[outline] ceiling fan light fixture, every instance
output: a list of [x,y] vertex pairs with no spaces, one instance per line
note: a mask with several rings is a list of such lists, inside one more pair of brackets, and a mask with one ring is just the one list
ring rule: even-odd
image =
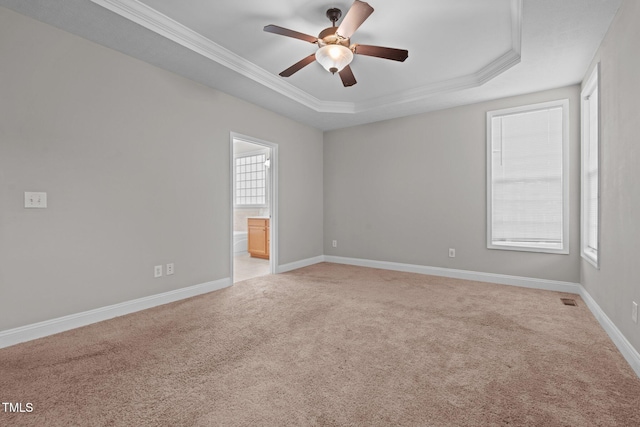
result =
[[338,44],[330,44],[319,48],[315,55],[316,59],[325,69],[333,74],[342,71],[342,69],[351,63],[353,59],[353,52],[348,47]]
[[351,44],[351,37],[371,14],[374,10],[367,2],[359,0],[355,0],[340,25],[336,28],[336,23],[340,18],[342,13],[340,9],[334,8],[327,10],[327,17],[332,21],[332,26],[324,29],[316,37],[271,24],[264,27],[264,31],[305,41],[318,46],[317,50],[278,74],[283,77],[289,77],[310,64],[317,61],[328,71],[333,74],[338,72],[344,87],[349,87],[358,83],[349,65],[356,54],[403,62],[408,56],[407,50],[377,46],[357,44]]

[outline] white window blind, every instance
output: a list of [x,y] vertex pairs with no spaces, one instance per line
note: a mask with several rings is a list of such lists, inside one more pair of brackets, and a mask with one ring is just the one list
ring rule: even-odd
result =
[[582,235],[581,252],[582,256],[594,265],[598,267],[599,227],[599,217],[598,213],[599,207],[599,120],[598,67],[596,68],[585,85],[582,94],[582,174],[582,192],[581,196],[582,212]]
[[554,102],[491,112],[488,113],[488,237],[488,248],[524,250],[567,253],[566,175],[564,154],[566,150],[565,137],[566,101]]

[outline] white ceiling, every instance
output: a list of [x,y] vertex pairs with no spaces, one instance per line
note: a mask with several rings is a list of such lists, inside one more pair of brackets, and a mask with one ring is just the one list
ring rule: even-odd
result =
[[329,73],[315,62],[286,79],[277,74],[316,50],[314,44],[261,31],[266,24],[273,24],[315,36],[331,24],[324,14],[329,7],[339,7],[346,14],[352,2],[348,0],[247,0],[239,1],[185,0],[0,0],[0,4],[83,37],[321,129],[327,130],[574,84],[581,81],[622,0],[414,0],[369,0],[374,12],[351,38],[356,43],[408,49],[409,57],[404,63],[357,55],[351,65],[358,84],[345,89],[338,76]]

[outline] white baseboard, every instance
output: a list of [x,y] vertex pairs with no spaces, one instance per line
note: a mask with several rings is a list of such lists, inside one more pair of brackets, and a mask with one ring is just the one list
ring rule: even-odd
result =
[[577,283],[505,275],[416,265],[333,256],[325,256],[323,261],[336,263],[408,272],[479,281],[516,286],[576,294],[580,295],[587,306],[639,378],[640,376],[640,353],[634,348],[581,284]]
[[[569,293],[580,295],[589,309],[635,372],[640,378],[640,353],[634,348],[581,284],[576,283],[453,269],[334,256],[322,255],[278,266],[277,272],[282,273],[322,262],[328,262],[447,277]],[[231,282],[230,277],[215,281],[121,303],[0,332],[0,348],[6,347],[127,314],[217,290],[230,286]]]
[[608,335],[639,378],[640,376],[640,354],[629,342],[626,338],[605,313],[586,290],[581,285],[581,291],[580,296]]
[[282,273],[301,268],[309,266],[315,264],[320,263],[325,261],[325,256],[323,255],[318,256],[301,260],[286,264],[280,265],[277,268],[277,273]]
[[330,262],[368,267],[438,276],[508,285],[538,289],[557,291],[576,294],[580,294],[581,285],[577,283],[524,277],[480,272],[425,266],[382,261],[360,259],[332,256],[325,256],[325,261]]
[[221,289],[231,285],[230,277],[159,294],[141,298],[95,309],[16,328],[0,332],[0,348],[6,347],[31,340],[62,332],[94,323],[184,299]]

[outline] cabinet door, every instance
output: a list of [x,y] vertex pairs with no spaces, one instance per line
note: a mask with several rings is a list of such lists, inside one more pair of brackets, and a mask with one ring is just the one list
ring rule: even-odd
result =
[[269,258],[269,220],[262,218],[248,218],[248,250],[252,257]]
[[266,227],[262,226],[250,226],[249,229],[248,249],[252,256],[266,256],[267,254],[266,242],[267,236]]

